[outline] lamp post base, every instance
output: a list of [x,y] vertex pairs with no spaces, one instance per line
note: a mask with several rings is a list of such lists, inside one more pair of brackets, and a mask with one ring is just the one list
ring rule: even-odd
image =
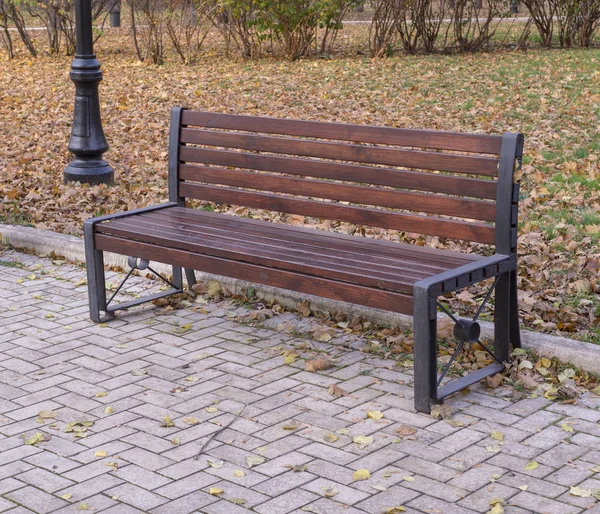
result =
[[103,184],[112,184],[114,181],[114,172],[107,162],[101,159],[79,160],[76,159],[68,164],[64,171],[64,182],[75,181],[92,185]]

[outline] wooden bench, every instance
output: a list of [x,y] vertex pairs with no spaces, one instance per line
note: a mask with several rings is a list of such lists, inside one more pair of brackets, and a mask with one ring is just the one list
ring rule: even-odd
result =
[[[482,135],[317,122],[199,112],[176,107],[172,110],[169,146],[169,203],[91,219],[84,224],[91,319],[97,322],[114,316],[114,311],[182,290],[182,268],[190,285],[194,283],[196,270],[414,316],[415,364],[415,406],[418,411],[429,412],[430,404],[501,370],[509,357],[509,345],[520,347],[516,278],[517,217],[519,188],[513,174],[521,159],[523,138],[520,134]],[[479,310],[473,319],[461,319],[452,314],[437,298],[486,279],[494,279],[484,303],[494,294],[495,339],[492,365],[442,385],[451,362],[438,374],[437,339],[437,309],[444,311],[455,321],[454,334],[462,346],[479,340]],[[353,224],[486,244],[488,256],[450,251],[212,212],[186,207],[186,198]],[[106,251],[130,256],[131,268],[145,268],[149,259],[173,265],[172,290],[113,306],[106,297],[103,256]]]

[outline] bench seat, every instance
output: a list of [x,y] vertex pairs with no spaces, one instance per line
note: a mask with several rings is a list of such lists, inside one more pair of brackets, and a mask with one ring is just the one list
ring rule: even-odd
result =
[[[165,209],[149,211],[126,217],[113,219],[96,226],[96,242],[98,250],[123,252],[160,261],[160,248],[182,250],[181,258],[190,253],[206,256],[207,261],[202,270],[249,280],[247,263],[256,267],[256,275],[251,275],[256,282],[292,289],[364,305],[373,305],[375,292],[363,288],[380,290],[382,304],[378,307],[412,315],[412,298],[413,285],[420,280],[484,259],[478,255],[439,250],[431,248],[352,236],[309,228],[305,228],[173,206]],[[306,281],[305,287],[299,284],[300,277]],[[309,278],[325,280],[309,282]],[[351,285],[360,286],[349,291]],[[172,263],[170,256],[166,261]]]

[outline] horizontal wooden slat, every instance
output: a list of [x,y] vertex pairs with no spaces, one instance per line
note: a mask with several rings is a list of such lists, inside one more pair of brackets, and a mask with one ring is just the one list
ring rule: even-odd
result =
[[500,155],[501,136],[491,135],[408,129],[298,120],[292,120],[276,118],[202,112],[183,110],[182,115],[182,125],[266,133],[283,135],[300,136],[348,141],[358,141],[376,144],[385,144],[411,147],[493,154]]
[[233,261],[217,257],[203,255],[183,250],[163,247],[101,234],[95,234],[95,243],[98,250],[118,253],[175,265],[190,269],[194,269],[247,281],[296,291],[361,305],[365,305],[390,311],[408,314],[412,314],[412,296],[403,294],[325,279],[287,271],[277,270],[251,264]]
[[379,147],[333,142],[312,141],[299,139],[273,137],[253,134],[240,134],[197,129],[181,128],[180,141],[186,144],[198,144],[265,152],[365,163],[388,165],[474,175],[497,176],[498,159],[490,157],[451,154],[384,147]]
[[[176,238],[180,235],[202,242],[215,241],[228,247],[246,248],[248,252],[256,252],[264,250],[270,253],[312,261],[318,258],[334,263],[360,265],[365,269],[393,275],[411,273],[434,275],[472,261],[462,254],[455,255],[453,260],[445,256],[438,256],[419,251],[405,252],[400,244],[396,244],[398,251],[387,254],[349,241],[340,240],[337,233],[318,231],[313,229],[303,232],[290,231],[285,224],[274,224],[275,230],[259,230],[269,228],[269,223],[261,220],[248,231],[248,224],[238,223],[239,217],[226,215],[193,217],[178,213],[165,216],[133,216],[129,218],[98,226],[98,231],[102,232],[108,227],[116,226],[134,232],[134,225],[152,228]],[[318,235],[326,235],[322,240],[315,240]],[[358,242],[361,238],[351,237]],[[424,247],[413,247],[418,250]]]
[[495,229],[491,226],[478,223],[470,223],[431,217],[394,213],[367,208],[343,206],[335,203],[306,200],[288,197],[281,195],[273,195],[243,191],[223,187],[205,186],[183,182],[180,185],[180,195],[189,198],[193,198],[276,211],[309,216],[326,219],[334,219],[347,222],[452,238],[491,244],[495,244]]
[[355,182],[433,192],[487,199],[496,199],[497,181],[404,170],[398,170],[297,158],[271,156],[182,146],[180,150],[180,161],[223,166],[233,166],[248,169]]
[[415,282],[431,275],[420,271],[403,269],[400,261],[395,274],[392,270],[378,269],[366,262],[353,262],[329,255],[319,254],[306,255],[286,247],[286,241],[280,241],[279,247],[267,247],[251,243],[233,242],[216,237],[208,238],[199,237],[200,233],[182,229],[166,231],[161,227],[134,217],[98,228],[101,233],[127,238],[149,243],[242,262],[246,262],[272,268],[304,273],[310,275],[372,287],[410,293]]
[[466,263],[481,260],[481,255],[460,253],[446,250],[350,235],[281,223],[274,223],[262,220],[177,207],[152,214],[148,217],[153,221],[164,219],[176,222],[188,223],[198,226],[207,225],[230,233],[237,237],[246,237],[250,240],[272,239],[276,241],[281,240],[284,234],[290,244],[304,247],[310,252],[320,253],[326,248],[360,260],[365,257],[377,262],[392,265],[399,261],[407,263],[417,263],[427,269],[435,270],[434,274],[442,270],[451,269]]
[[495,221],[496,208],[494,203],[432,195],[410,193],[385,189],[364,187],[352,185],[294,178],[216,168],[182,165],[180,169],[180,180],[195,181],[253,189],[342,201],[388,208],[399,209],[487,221]]

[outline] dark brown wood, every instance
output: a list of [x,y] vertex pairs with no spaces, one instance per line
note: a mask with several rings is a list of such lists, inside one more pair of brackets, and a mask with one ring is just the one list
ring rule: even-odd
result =
[[398,230],[491,244],[495,243],[495,230],[493,226],[479,223],[471,223],[440,218],[396,213],[360,207],[351,207],[329,202],[322,202],[295,198],[286,196],[251,192],[222,187],[205,186],[183,182],[180,185],[180,194],[185,197],[243,206],[314,217]]
[[372,264],[346,260],[322,254],[304,255],[286,248],[286,240],[280,241],[279,251],[275,248],[267,249],[263,246],[237,242],[229,242],[214,237],[210,239],[202,238],[179,231],[175,236],[143,222],[132,221],[126,228],[113,223],[101,228],[100,233],[126,238],[170,248],[176,248],[204,255],[209,255],[226,259],[255,264],[271,268],[298,272],[309,275],[381,289],[387,289],[399,292],[411,293],[413,284],[419,280],[431,276],[422,269],[418,271],[404,269],[402,261],[397,261],[397,271],[377,269]]
[[350,254],[354,258],[365,256],[375,259],[382,259],[382,262],[393,265],[399,259],[405,262],[415,262],[427,267],[450,269],[483,258],[479,255],[454,252],[447,250],[351,235],[291,225],[197,210],[193,209],[171,208],[151,214],[149,219],[155,223],[159,223],[164,219],[177,225],[189,223],[195,228],[206,226],[232,233],[237,237],[248,237],[250,241],[256,238],[268,238],[279,241],[283,236],[294,245],[302,245],[309,251],[318,253],[330,248],[334,251]]
[[[183,128],[181,132],[181,143],[207,145],[256,151],[346,161],[442,171],[473,175],[496,176],[499,162],[497,158],[400,149],[396,148],[359,145],[336,142],[327,142],[244,134],[227,133]],[[195,147],[184,147],[188,150],[179,157],[185,161],[189,160],[185,156],[194,154]]]
[[[184,161],[212,165],[227,166],[272,172],[354,182],[424,191],[495,200],[497,186],[495,180],[469,178],[449,175],[410,171],[399,169],[395,170],[372,166],[363,166],[306,159],[261,155],[210,149],[196,148],[191,156],[186,147],[182,147],[180,153]],[[180,173],[185,170],[192,172],[195,166],[181,164]]]
[[182,166],[180,178],[186,181],[194,181],[252,189],[349,202],[358,204],[421,212],[488,221],[495,221],[496,213],[495,203],[474,200],[460,199],[438,195],[417,194],[394,190],[352,185],[336,182],[328,182],[287,177],[268,174],[229,170],[221,168]]
[[460,133],[371,126],[284,119],[277,118],[190,111],[183,111],[182,125],[265,133],[348,141],[357,141],[369,143],[394,145],[418,148],[426,148],[500,155],[501,136],[493,135]]
[[282,232],[279,239],[248,235],[240,231],[224,230],[216,227],[171,221],[163,218],[133,217],[128,222],[118,221],[98,228],[98,232],[136,239],[136,234],[158,235],[162,238],[165,234],[177,234],[172,239],[210,247],[225,248],[255,255],[264,255],[269,258],[276,256],[283,260],[288,259],[297,260],[311,264],[318,260],[337,266],[349,266],[386,274],[392,279],[402,276],[422,275],[427,276],[446,270],[450,266],[432,262],[420,262],[413,258],[404,258],[400,255],[395,259],[370,255],[366,252],[346,252],[323,247],[301,244],[287,238],[288,233]]
[[408,295],[325,279],[287,271],[278,270],[246,263],[238,262],[211,256],[206,256],[183,250],[168,248],[136,241],[132,241],[97,233],[94,238],[97,250],[113,252],[126,255],[135,255],[141,258],[162,262],[190,269],[200,269],[207,272],[262,284],[352,303],[408,314],[412,313],[412,296]]

